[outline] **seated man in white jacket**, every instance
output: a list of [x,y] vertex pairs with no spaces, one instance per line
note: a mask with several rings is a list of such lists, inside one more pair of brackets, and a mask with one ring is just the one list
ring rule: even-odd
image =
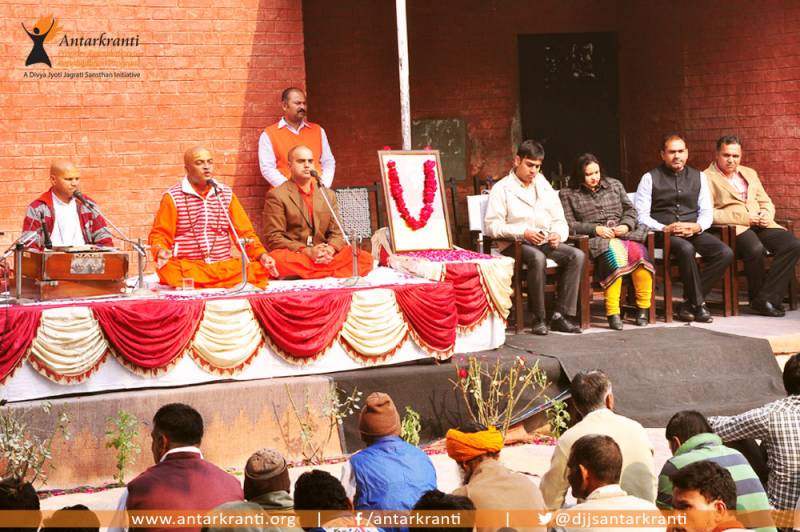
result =
[[567,318],[577,314],[580,278],[585,258],[583,252],[574,247],[564,244],[568,236],[568,227],[559,196],[540,172],[544,156],[543,146],[535,141],[525,140],[518,148],[514,161],[513,169],[493,187],[490,193],[485,218],[486,233],[492,238],[499,239],[498,249],[506,255],[512,256],[514,249],[510,240],[522,240],[522,259],[527,266],[527,285],[529,305],[534,313],[532,334],[545,335],[549,332],[546,323],[544,292],[546,263],[549,257],[559,265],[560,280],[556,303],[550,321],[550,329],[562,332],[581,333],[581,328]]

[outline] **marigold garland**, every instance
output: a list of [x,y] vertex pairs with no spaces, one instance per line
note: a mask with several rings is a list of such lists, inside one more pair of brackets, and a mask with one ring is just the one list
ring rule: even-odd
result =
[[388,177],[391,197],[394,199],[398,211],[401,217],[409,228],[415,231],[425,227],[429,219],[433,212],[433,204],[437,187],[437,182],[435,168],[435,161],[431,160],[425,161],[423,165],[424,175],[423,205],[417,219],[411,216],[403,197],[403,188],[400,182],[395,160],[390,160],[387,162],[388,172]]

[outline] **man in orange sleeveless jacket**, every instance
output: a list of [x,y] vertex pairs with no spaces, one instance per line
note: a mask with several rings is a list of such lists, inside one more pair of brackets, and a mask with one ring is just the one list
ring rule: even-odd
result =
[[229,217],[239,237],[250,240],[245,249],[251,262],[248,268],[248,282],[260,288],[265,288],[269,275],[276,276],[275,262],[267,253],[239,201],[229,186],[219,183],[214,187],[210,181],[213,177],[213,158],[209,149],[198,146],[186,151],[184,155],[186,174],[182,181],[169,188],[163,196],[149,236],[149,241],[158,268],[157,272],[161,283],[173,286],[181,286],[183,279],[193,278],[195,288],[227,288],[237,285],[241,280],[241,260],[232,256],[231,250],[234,243],[228,221]]
[[333,181],[335,169],[335,162],[324,129],[319,125],[305,120],[307,108],[305,93],[300,89],[292,87],[284,90],[282,94],[282,104],[284,115],[278,122],[266,128],[259,138],[259,162],[262,175],[273,187],[277,187],[288,180],[290,176],[288,156],[289,149],[301,144],[310,147],[315,161],[315,168],[325,186],[330,187]]

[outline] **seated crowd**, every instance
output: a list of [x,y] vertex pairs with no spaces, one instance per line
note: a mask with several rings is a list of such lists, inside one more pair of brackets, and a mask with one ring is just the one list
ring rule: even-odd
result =
[[[485,218],[486,234],[495,240],[501,253],[514,256],[514,240],[520,243],[522,260],[526,267],[528,306],[533,315],[531,333],[545,336],[549,330],[574,333],[582,331],[573,321],[577,311],[581,274],[585,261],[592,260],[594,280],[603,288],[609,327],[620,331],[623,327],[620,299],[623,277],[629,275],[634,287],[637,310],[633,322],[641,327],[648,323],[655,269],[644,245],[650,231],[654,232],[656,248],[669,239],[671,257],[678,267],[683,288],[683,302],[676,313],[682,321],[712,322],[705,299],[736,258],[743,261],[752,312],[773,318],[785,315],[783,302],[800,256],[800,240],[775,221],[775,208],[754,170],[741,164],[742,146],[738,137],[727,135],[717,141],[715,159],[703,172],[687,165],[689,150],[680,134],[665,135],[659,150],[663,163],[641,176],[633,203],[619,180],[604,175],[599,159],[589,152],[578,157],[570,177],[571,187],[556,192],[540,171],[545,157],[542,145],[529,139],[519,145],[510,173],[490,189]],[[558,265],[558,290],[548,329],[544,295],[548,258]],[[718,236],[708,231],[714,223],[735,227],[736,255]],[[569,235],[588,235],[589,258],[577,247],[566,245]],[[773,257],[769,268],[764,267],[767,252]],[[697,254],[703,258],[702,268],[697,262]]]
[[[119,510],[281,511],[324,510],[328,520],[306,530],[378,530],[365,517],[369,510],[476,510],[653,511],[660,509],[685,511],[695,529],[716,531],[748,529],[775,532],[771,509],[794,511],[800,497],[800,353],[786,362],[783,379],[788,397],[733,417],[706,417],[695,411],[679,411],[668,422],[665,435],[673,455],[656,475],[653,444],[640,424],[616,413],[611,381],[602,370],[583,371],[574,377],[569,388],[581,419],[562,435],[553,451],[550,467],[539,483],[501,463],[504,438],[496,428],[473,424],[446,432],[446,450],[461,472],[462,485],[449,495],[437,490],[436,470],[427,454],[399,438],[400,420],[393,400],[385,393],[371,393],[360,413],[359,427],[365,447],[351,456],[341,469],[341,479],[319,469],[300,474],[292,492],[287,459],[276,449],[260,449],[245,464],[243,482],[206,460],[199,447],[203,436],[203,419],[192,406],[175,403],[160,407],[153,419],[151,436],[154,465],[129,482],[119,502]],[[39,510],[38,496],[30,484],[5,479],[0,485],[0,510],[16,509]],[[768,481],[765,489],[746,456],[725,443],[744,438],[759,438],[767,448]],[[58,525],[58,513],[43,524],[45,530]],[[81,506],[63,508],[63,513],[87,508]],[[40,519],[36,519],[27,530],[36,531]],[[568,489],[578,503],[568,504]],[[558,530],[579,528],[561,525]],[[479,529],[497,530],[501,525]]]

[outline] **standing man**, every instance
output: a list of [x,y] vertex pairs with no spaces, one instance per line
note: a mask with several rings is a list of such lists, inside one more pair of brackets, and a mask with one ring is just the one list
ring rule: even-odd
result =
[[[732,250],[717,238],[705,232],[711,226],[713,218],[713,204],[706,176],[698,170],[686,165],[689,154],[683,138],[676,134],[669,134],[664,138],[660,153],[663,164],[642,176],[635,197],[635,206],[638,213],[638,221],[656,231],[656,246],[662,246],[665,238],[669,237],[672,257],[677,261],[683,286],[684,301],[679,308],[678,318],[683,321],[712,322],[713,318],[706,307],[705,298],[722,276],[733,260]],[[704,267],[701,273],[695,257],[699,253],[704,259]]]
[[269,276],[277,276],[274,260],[269,256],[259,240],[246,213],[230,187],[213,182],[214,163],[211,151],[200,145],[187,150],[184,155],[186,177],[168,189],[162,197],[148,240],[157,264],[157,272],[161,283],[180,288],[185,277],[193,279],[195,288],[229,288],[241,282],[241,258],[232,256],[231,248],[234,244],[229,219],[240,238],[249,239],[245,250],[251,262],[248,268],[248,282],[262,289],[266,286]]
[[307,107],[305,93],[299,88],[291,87],[284,90],[281,97],[284,116],[276,123],[266,128],[259,137],[259,162],[262,175],[273,187],[277,187],[290,178],[288,151],[299,143],[310,147],[316,162],[315,167],[325,187],[331,187],[335,171],[335,163],[325,131],[321,126],[305,120]]
[[[55,160],[51,162],[50,175],[51,188],[41,195],[28,206],[23,224],[23,232],[34,232],[38,234],[29,247],[39,251],[45,248],[45,230],[53,246],[79,246],[90,244],[106,247],[113,247],[112,236],[103,217],[83,201],[76,198],[75,193],[79,191],[80,172],[72,162],[64,160]],[[93,201],[87,196],[86,200]]]
[[[800,240],[775,222],[775,206],[765,191],[755,170],[741,165],[742,147],[737,136],[730,135],[719,138],[716,145],[716,158],[705,171],[708,177],[714,204],[714,224],[735,224],[737,258],[742,258],[748,282],[749,304],[753,312],[770,317],[781,317],[786,314],[782,304],[800,254]],[[770,270],[765,272],[764,259],[768,250],[774,257]]]
[[506,255],[513,255],[514,249],[511,240],[522,240],[522,259],[527,266],[527,280],[528,300],[534,312],[532,334],[547,335],[544,291],[547,259],[551,259],[559,265],[560,279],[557,299],[550,323],[550,328],[556,331],[574,333],[582,332],[579,326],[571,322],[567,316],[576,316],[580,284],[580,278],[585,258],[583,252],[574,247],[564,244],[568,236],[569,228],[558,194],[540,172],[544,156],[544,150],[541,144],[528,139],[519,145],[512,170],[491,189],[485,216],[486,233],[492,238],[499,239],[498,248]]

